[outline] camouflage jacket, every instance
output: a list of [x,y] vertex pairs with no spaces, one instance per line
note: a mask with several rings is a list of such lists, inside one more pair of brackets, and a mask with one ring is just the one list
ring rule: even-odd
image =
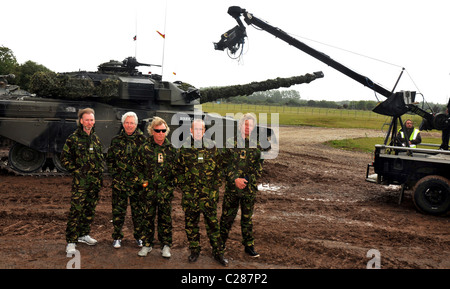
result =
[[83,175],[94,174],[102,174],[104,167],[103,161],[105,160],[102,151],[102,146],[99,138],[95,133],[93,129],[90,135],[83,131],[82,127],[80,124],[76,131],[68,137],[61,153],[61,163],[70,173],[78,173]]
[[108,151],[106,159],[109,171],[113,178],[118,178],[122,180],[137,180],[138,170],[136,166],[139,148],[146,142],[146,138],[138,128],[132,135],[127,135],[123,128],[120,133],[112,139],[110,147]]
[[220,179],[223,168],[223,155],[222,150],[216,148],[215,143],[210,140],[204,140],[203,144],[199,141],[194,141],[192,137],[188,140],[190,143],[190,147],[183,146],[180,148],[178,161],[179,177],[178,175],[179,186],[184,192],[197,188],[205,186],[209,186],[217,190],[221,183]]
[[140,147],[138,154],[138,158],[137,162],[139,171],[139,182],[142,184],[148,182],[147,188],[155,190],[161,189],[159,190],[173,191],[176,184],[177,164],[178,155],[176,150],[167,138],[162,145],[158,145],[154,140],[153,137],[149,137],[143,146]]
[[224,155],[226,169],[225,176],[228,186],[234,186],[234,180],[237,178],[246,178],[249,183],[256,186],[256,180],[261,176],[263,160],[261,157],[262,150],[260,144],[255,140],[247,138],[243,139],[240,135],[235,138],[227,139],[227,149],[225,149],[225,157]]

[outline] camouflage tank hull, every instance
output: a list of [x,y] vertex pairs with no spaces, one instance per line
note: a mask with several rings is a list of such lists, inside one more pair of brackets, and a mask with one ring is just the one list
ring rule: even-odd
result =
[[[0,98],[0,135],[3,152],[8,152],[8,164],[11,168],[20,173],[31,173],[47,169],[65,172],[59,161],[60,153],[68,136],[77,129],[77,113],[79,109],[90,107],[94,109],[96,113],[95,131],[100,138],[105,152],[106,152],[113,137],[119,133],[122,126],[121,121],[121,116],[128,111],[134,111],[138,116],[140,129],[146,132],[146,125],[155,116],[161,117],[169,122],[177,112],[145,107],[119,107],[95,101],[74,101],[33,97],[24,97],[26,98],[4,99]],[[180,110],[181,115],[188,115],[193,118],[194,110],[184,111]],[[3,162],[5,162],[5,156],[2,156]]]
[[[0,87],[0,167],[21,174],[40,174],[46,171],[65,173],[64,167],[60,164],[59,157],[67,137],[77,129],[77,114],[80,109],[88,107],[95,109],[95,130],[101,141],[105,154],[113,138],[121,131],[121,118],[124,113],[131,111],[135,112],[139,119],[138,127],[146,133],[146,127],[155,116],[165,119],[171,128],[171,142],[176,146],[189,136],[189,126],[192,119],[201,117],[208,126],[215,126],[215,132],[226,132],[231,126],[236,127],[236,121],[231,119],[195,110],[194,106],[204,102],[261,91],[303,83],[308,83],[324,75],[320,73],[310,74],[301,77],[281,78],[237,86],[197,89],[186,83],[161,81],[160,76],[143,75],[137,72],[135,66],[144,64],[137,63],[134,58],[127,58],[120,66],[120,62],[112,62],[99,65],[99,72],[88,72],[82,71],[62,74],[48,73],[37,73],[32,77],[31,93],[22,91],[13,93],[7,89]],[[269,139],[272,132],[270,128],[257,127]],[[177,137],[172,137],[175,132]]]

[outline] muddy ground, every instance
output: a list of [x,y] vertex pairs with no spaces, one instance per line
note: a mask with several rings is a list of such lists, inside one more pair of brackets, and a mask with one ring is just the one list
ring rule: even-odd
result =
[[[450,268],[450,216],[436,217],[417,212],[411,198],[411,192],[407,191],[402,204],[398,204],[399,188],[387,187],[365,182],[366,165],[373,159],[370,154],[344,151],[327,147],[320,143],[329,139],[371,136],[380,136],[382,132],[353,129],[335,129],[296,127],[281,127],[280,132],[280,152],[276,159],[266,161],[254,217],[254,231],[257,251],[262,255],[254,260],[243,253],[238,216],[227,244],[226,256],[230,261],[229,268],[243,269],[292,268],[366,268],[368,262],[374,263],[378,251],[380,268]],[[0,176],[0,268],[65,268],[72,258],[66,256],[64,234],[70,199],[71,177],[35,177],[13,176],[3,171]],[[138,249],[133,239],[131,219],[129,209],[124,229],[125,238],[121,249],[112,248],[111,198],[110,179],[106,178],[90,235],[100,241],[97,246],[78,245],[81,268],[224,268],[213,260],[202,218],[201,225],[203,249],[198,262],[192,264],[187,262],[188,254],[180,192],[176,190],[173,205],[174,242],[170,259],[161,258],[159,245],[145,258],[137,256]]]

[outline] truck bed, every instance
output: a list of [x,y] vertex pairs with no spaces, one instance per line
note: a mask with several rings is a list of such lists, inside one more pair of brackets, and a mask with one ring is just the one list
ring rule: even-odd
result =
[[[381,145],[375,145],[375,153],[374,162],[367,166],[366,181],[387,185],[391,184],[402,185],[404,184],[411,188],[420,179],[428,175],[439,175],[450,179],[450,151],[439,150],[435,149],[415,148],[393,146]],[[373,166],[375,174],[369,175],[369,170]]]

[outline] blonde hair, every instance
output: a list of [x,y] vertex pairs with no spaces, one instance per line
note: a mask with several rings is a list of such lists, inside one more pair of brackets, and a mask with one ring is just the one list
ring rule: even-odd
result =
[[165,120],[159,117],[154,117],[151,123],[148,127],[148,132],[151,136],[153,133],[153,128],[160,125],[164,124],[167,130],[166,131],[166,137],[169,134],[170,130],[170,129]]

